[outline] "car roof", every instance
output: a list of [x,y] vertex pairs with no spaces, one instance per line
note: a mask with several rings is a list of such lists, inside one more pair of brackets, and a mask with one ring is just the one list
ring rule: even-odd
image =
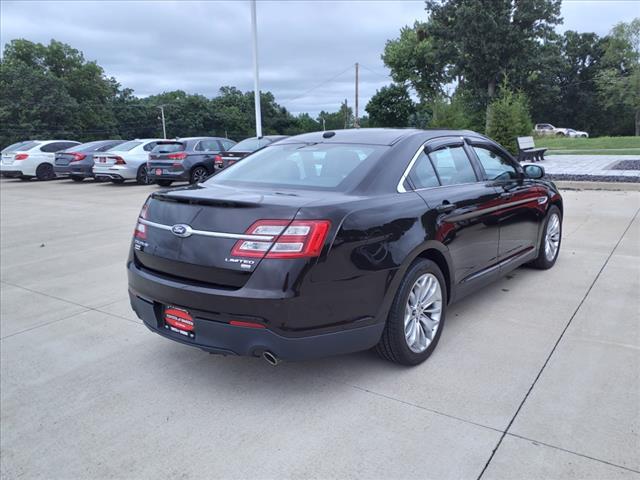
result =
[[179,141],[177,142],[186,141],[200,140],[207,139],[222,140],[226,140],[226,138],[222,137],[204,136],[200,136],[198,137],[181,137],[174,139],[167,139],[167,141]]
[[359,129],[351,129],[324,131],[303,134],[289,137],[285,140],[281,140],[278,144],[295,143],[354,143],[376,145],[392,145],[403,139],[414,136],[419,135],[423,137],[425,141],[431,138],[446,136],[480,136],[475,132],[468,130],[428,129],[428,130],[408,128],[407,129],[393,128],[361,128]]

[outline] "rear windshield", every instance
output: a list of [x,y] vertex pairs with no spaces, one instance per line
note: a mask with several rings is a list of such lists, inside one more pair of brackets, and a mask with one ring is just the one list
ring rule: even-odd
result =
[[136,141],[129,141],[115,146],[109,149],[108,151],[129,151],[138,146],[142,144],[144,142]]
[[249,138],[244,140],[243,140],[232,147],[227,151],[252,152],[269,144],[273,142],[269,139],[261,138],[262,139],[254,138]]
[[359,182],[371,170],[387,147],[370,145],[346,144],[275,144],[251,155],[240,162],[227,168],[203,183],[212,186],[218,184],[225,185],[262,187],[268,186],[339,191],[345,191]]
[[178,142],[164,142],[159,144],[153,148],[152,153],[170,153],[184,151],[186,146],[184,143]]
[[27,141],[21,141],[23,142],[18,142],[10,145],[3,149],[1,153],[7,153],[15,151],[20,147],[24,145],[31,142]]
[[40,142],[36,141],[25,141],[27,142],[22,142],[14,144],[8,147],[1,152],[4,152],[25,151],[33,148],[40,144]]
[[98,149],[104,143],[101,141],[97,141],[93,142],[90,142],[78,145],[65,150],[67,152],[89,151],[93,151]]

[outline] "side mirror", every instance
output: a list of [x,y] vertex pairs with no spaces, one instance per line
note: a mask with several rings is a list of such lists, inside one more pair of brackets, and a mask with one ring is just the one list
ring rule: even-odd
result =
[[545,171],[543,167],[538,165],[529,164],[523,167],[524,173],[524,177],[532,179],[540,179],[544,177]]

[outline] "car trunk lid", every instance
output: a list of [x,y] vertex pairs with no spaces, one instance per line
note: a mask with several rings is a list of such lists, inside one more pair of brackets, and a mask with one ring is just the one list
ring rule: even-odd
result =
[[168,276],[190,281],[209,284],[217,287],[237,289],[243,286],[261,261],[259,257],[249,258],[233,256],[231,252],[238,241],[250,239],[246,232],[256,221],[264,219],[277,219],[292,222],[300,207],[312,199],[294,195],[283,195],[272,191],[244,190],[228,187],[217,186],[188,188],[153,194],[146,204],[144,238],[134,238],[134,256],[141,266]]

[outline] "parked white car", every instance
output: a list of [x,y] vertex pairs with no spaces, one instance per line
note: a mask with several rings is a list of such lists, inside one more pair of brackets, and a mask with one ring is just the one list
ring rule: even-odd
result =
[[148,184],[153,183],[147,172],[147,162],[149,153],[157,144],[165,139],[154,138],[156,139],[136,139],[121,144],[111,149],[106,152],[94,155],[94,161],[93,172],[96,180],[109,180],[114,183],[122,183],[128,180],[134,180],[139,184]]
[[536,124],[534,130],[537,135],[545,135],[566,136],[574,138],[588,138],[589,134],[584,131],[577,131],[573,129],[567,128],[559,128],[547,123],[542,123],[540,124]]
[[56,177],[54,170],[54,165],[55,153],[80,144],[79,142],[64,140],[34,140],[32,141],[27,141],[12,145],[2,151],[0,163],[0,174],[4,177],[11,177],[26,180],[36,177],[40,180],[48,180]]

